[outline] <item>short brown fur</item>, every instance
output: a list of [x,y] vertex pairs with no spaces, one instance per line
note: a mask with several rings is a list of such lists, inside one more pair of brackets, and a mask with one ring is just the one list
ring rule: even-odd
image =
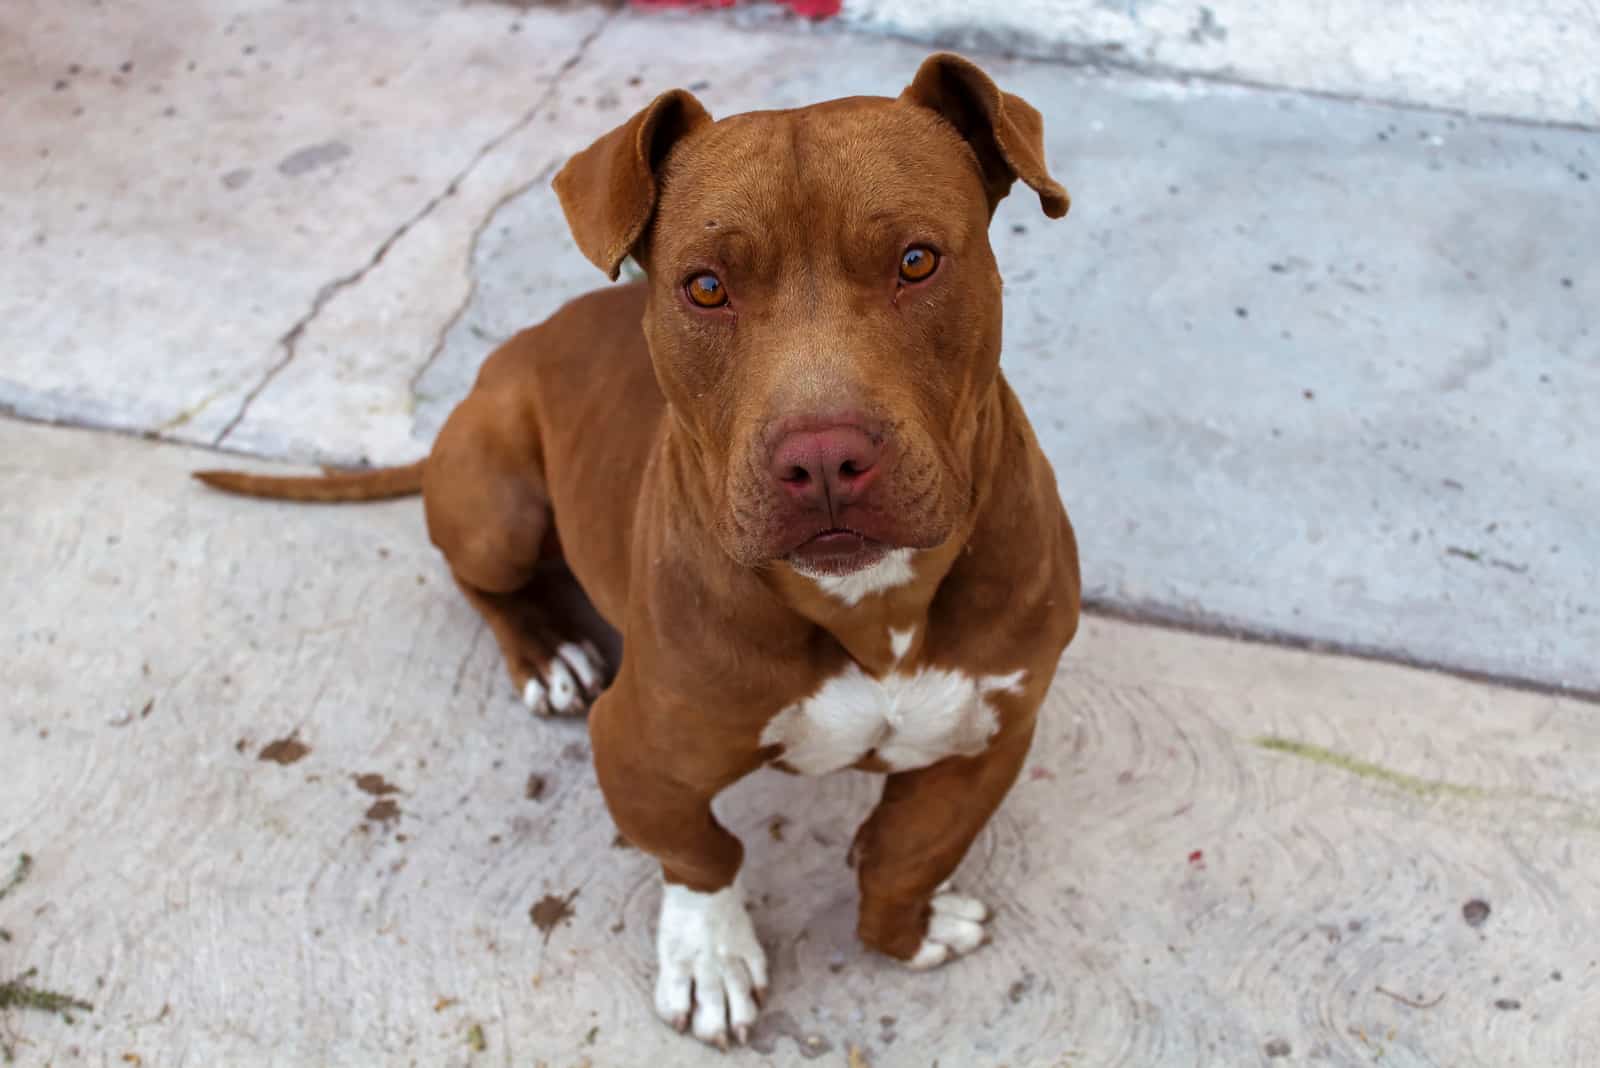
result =
[[[760,741],[765,725],[852,663],[876,677],[897,669],[887,630],[914,628],[914,644],[898,666],[939,665],[982,676],[1026,671],[1018,691],[994,694],[1000,725],[985,751],[887,775],[882,801],[856,837],[862,939],[901,960],[917,953],[934,891],[951,874],[1022,768],[1040,704],[1078,621],[1077,548],[1049,466],[999,369],[1002,285],[986,233],[995,206],[1017,178],[1032,188],[1048,216],[1065,214],[1068,196],[1045,169],[1040,115],[958,56],[932,56],[898,99],[860,98],[713,121],[689,93],[670,92],[567,164],[555,182],[579,248],[612,277],[631,254],[649,279],[581,297],[494,351],[420,470],[429,532],[468,597],[489,620],[520,688],[574,625],[548,605],[542,569],[558,556],[605,621],[622,633],[625,654],[588,719],[599,783],[622,834],[660,861],[666,880],[705,892],[727,887],[739,870],[743,849],[710,810],[719,791],[781,755]],[[826,592],[794,560],[822,520],[795,505],[767,473],[774,436],[798,418],[858,421],[886,441],[881,480],[850,521],[882,544],[915,549],[913,581],[849,604]],[[211,484],[242,492],[318,500],[306,481],[231,480],[210,473]],[[685,279],[709,270],[726,283],[729,305],[708,311],[683,299]],[[907,245],[936,248],[940,265],[929,281],[902,285],[895,272]],[[347,478],[328,489],[356,496],[362,483]],[[368,487],[409,486],[413,472]],[[885,770],[872,753],[859,766]]]

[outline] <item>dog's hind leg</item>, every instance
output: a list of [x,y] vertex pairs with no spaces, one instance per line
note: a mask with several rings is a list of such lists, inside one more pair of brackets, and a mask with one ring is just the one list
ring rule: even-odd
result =
[[513,390],[477,390],[468,396],[447,421],[428,460],[422,483],[430,538],[443,553],[460,588],[493,630],[517,694],[536,714],[583,715],[609,681],[607,646],[612,644],[609,630],[595,615],[561,559],[543,479],[537,437]]

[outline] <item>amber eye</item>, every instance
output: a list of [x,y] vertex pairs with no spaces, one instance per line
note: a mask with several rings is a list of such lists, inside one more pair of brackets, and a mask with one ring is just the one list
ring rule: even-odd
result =
[[715,274],[703,273],[692,277],[686,284],[686,292],[693,303],[702,308],[717,308],[727,303],[725,288]]
[[917,282],[925,279],[932,274],[938,262],[937,254],[933,250],[923,246],[913,246],[905,251],[900,262],[899,274],[902,281]]

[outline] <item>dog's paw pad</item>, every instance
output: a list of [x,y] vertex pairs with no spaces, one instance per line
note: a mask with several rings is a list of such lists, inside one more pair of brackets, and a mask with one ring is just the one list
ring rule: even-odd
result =
[[919,970],[930,969],[978,948],[986,939],[984,924],[990,915],[986,905],[974,898],[950,892],[939,892],[932,900],[928,928],[918,952],[906,963],[909,967]]
[[736,885],[708,895],[671,885],[665,887],[657,942],[659,970],[654,1003],[659,1016],[678,1031],[690,1030],[699,1040],[722,1049],[748,1040],[767,981],[767,962]]

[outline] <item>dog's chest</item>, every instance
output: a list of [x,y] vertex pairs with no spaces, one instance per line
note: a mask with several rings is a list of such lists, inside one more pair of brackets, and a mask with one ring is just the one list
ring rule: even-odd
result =
[[778,713],[763,730],[761,744],[781,747],[781,761],[804,774],[822,774],[851,766],[872,753],[891,771],[921,768],[953,755],[974,755],[982,751],[999,725],[991,695],[1019,690],[1026,672],[1019,670],[1006,675],[981,676],[946,667],[896,668],[882,677],[872,677],[853,661],[804,699]]

